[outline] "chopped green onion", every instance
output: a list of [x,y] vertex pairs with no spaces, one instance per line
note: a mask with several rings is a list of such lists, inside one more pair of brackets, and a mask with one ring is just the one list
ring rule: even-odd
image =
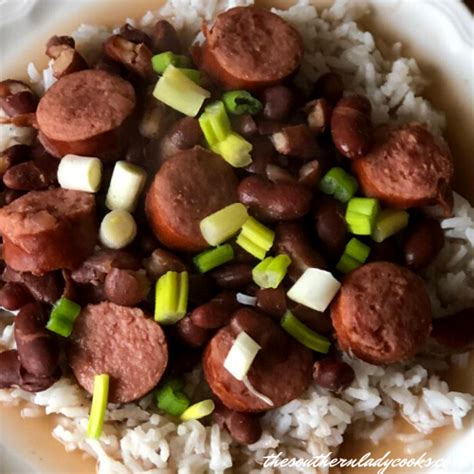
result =
[[180,273],[169,271],[160,277],[156,284],[155,309],[155,313],[154,317],[156,321],[162,324],[173,324],[177,322],[185,316],[187,310],[188,292],[189,288],[188,273],[184,271]]
[[181,72],[185,75],[195,83],[200,86],[202,85],[202,78],[201,73],[200,71],[196,69],[186,68],[178,68],[180,72]]
[[236,90],[223,93],[222,99],[225,105],[228,112],[237,115],[241,115],[247,113],[254,115],[258,114],[262,109],[262,103],[251,95],[248,91],[242,90]]
[[207,243],[214,246],[221,244],[237,233],[244,224],[248,218],[248,213],[246,207],[240,203],[234,203],[204,218],[200,223],[200,229],[203,236]]
[[169,51],[167,51],[153,56],[151,60],[153,70],[159,74],[163,74],[170,64],[179,68],[188,68],[191,64],[191,60],[187,56],[181,55],[177,55]]
[[303,274],[294,284],[286,294],[292,300],[296,302],[320,312],[324,312],[338,291],[341,285],[330,272],[316,268],[307,268]]
[[193,257],[193,261],[200,273],[206,273],[214,268],[232,260],[234,257],[234,250],[230,244],[225,244],[205,251]]
[[109,386],[109,374],[101,374],[94,377],[93,395],[87,430],[87,434],[89,438],[97,439],[101,436],[105,415],[108,398]]
[[253,280],[260,288],[277,288],[285,276],[288,268],[291,263],[291,259],[286,255],[279,255],[276,257],[268,257],[254,267],[252,271]]
[[227,115],[223,101],[216,101],[206,107],[204,111],[199,118],[199,124],[206,140],[210,147],[212,147],[225,139],[231,132],[231,128],[230,121]]
[[354,195],[358,188],[357,180],[352,176],[339,167],[335,167],[330,169],[321,180],[319,186],[321,191],[326,194],[333,195],[338,200],[342,202],[348,202]]
[[260,260],[264,259],[267,251],[272,247],[275,236],[274,232],[250,216],[242,227],[242,229],[236,241],[237,244],[241,246],[245,250]]
[[346,274],[354,270],[363,264],[367,259],[369,255],[370,251],[370,247],[366,245],[357,239],[353,237],[348,243],[345,248],[344,252],[336,266],[336,269],[342,273]]
[[207,399],[192,405],[183,412],[180,417],[181,421],[186,421],[199,419],[209,415],[214,411],[215,407],[214,403],[211,399]]
[[182,391],[183,385],[179,379],[175,379],[173,378],[163,383],[156,392],[156,402],[159,409],[164,411],[171,416],[179,417],[190,405],[190,400]]
[[153,92],[153,96],[170,107],[188,116],[195,117],[198,113],[205,99],[210,98],[210,92],[197,85],[177,68],[172,65],[169,65],[162,76],[157,83]]
[[371,235],[374,227],[377,216],[380,210],[380,206],[378,200],[373,198],[359,198],[352,198],[349,202],[346,211],[345,219],[350,232],[357,235]]
[[381,211],[376,220],[372,235],[373,240],[380,243],[389,237],[397,233],[408,225],[409,215],[406,211],[390,209],[386,209]]
[[252,363],[261,347],[258,343],[251,338],[246,332],[241,331],[236,338],[224,361],[224,368],[238,380],[242,381],[246,376],[250,368]]
[[322,353],[328,353],[330,346],[330,341],[325,337],[317,333],[309,328],[295,317],[290,311],[287,311],[282,318],[280,324],[285,331],[305,346],[315,351]]
[[81,310],[80,305],[62,296],[54,305],[51,312],[50,317],[46,325],[46,328],[53,332],[65,337],[69,337],[72,332],[74,322]]
[[212,151],[218,154],[233,167],[239,168],[247,166],[252,162],[251,152],[253,148],[252,144],[235,132],[230,132],[223,140],[211,146]]

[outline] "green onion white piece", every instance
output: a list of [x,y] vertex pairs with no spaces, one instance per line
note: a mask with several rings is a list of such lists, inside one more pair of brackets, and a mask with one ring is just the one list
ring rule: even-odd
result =
[[211,146],[211,150],[222,156],[224,160],[234,167],[239,168],[250,165],[252,162],[251,152],[253,148],[252,144],[235,132],[231,132],[221,141]]
[[230,244],[225,244],[205,251],[193,257],[193,262],[199,271],[201,273],[205,273],[221,265],[230,261],[234,258],[234,250]]
[[185,316],[187,310],[189,287],[189,279],[187,271],[179,273],[171,271],[169,271],[159,278],[156,284],[155,297],[155,308],[154,319],[161,324],[175,324]]
[[204,417],[210,415],[214,411],[215,407],[214,402],[210,399],[193,404],[189,407],[181,414],[180,419],[183,421],[196,420]]
[[108,398],[109,386],[109,374],[102,374],[100,375],[95,375],[94,380],[93,395],[87,430],[87,434],[89,438],[98,439],[102,433],[103,425]]
[[325,311],[341,286],[339,282],[330,272],[315,268],[307,268],[286,294],[292,300],[296,302],[320,312]]
[[387,238],[397,233],[408,225],[409,219],[409,215],[405,210],[385,209],[379,213],[376,219],[372,235],[373,240],[379,243],[384,241]]
[[122,210],[114,210],[105,215],[100,225],[99,236],[100,241],[105,247],[113,249],[120,249],[130,244],[135,238],[137,231],[137,227],[134,218],[129,212]]
[[47,329],[64,337],[69,337],[72,333],[74,321],[75,321],[81,310],[81,306],[74,302],[62,296],[53,306],[49,319],[46,325]]
[[275,232],[265,226],[252,217],[250,215],[242,227],[242,229],[236,241],[236,243],[249,253],[261,260],[263,260],[268,250],[272,247],[275,236]]
[[162,76],[157,83],[153,92],[153,96],[170,107],[190,117],[195,117],[199,112],[205,100],[211,96],[210,92],[199,86],[177,68],[173,65],[169,65]]
[[283,254],[275,257],[268,257],[254,267],[252,271],[252,276],[255,283],[261,288],[277,288],[284,278],[291,263],[291,260],[289,256]]
[[234,377],[241,382],[247,374],[250,368],[252,363],[261,347],[258,343],[251,338],[246,332],[242,331],[236,338],[224,361],[224,368]]
[[285,331],[305,346],[315,351],[323,353],[328,353],[330,346],[330,341],[325,337],[312,330],[300,321],[289,311],[287,311],[281,320],[280,324]]
[[257,390],[255,388],[251,383],[248,377],[249,376],[245,376],[242,381],[247,390],[253,395],[264,403],[270,406],[271,407],[275,406],[274,405],[273,401],[268,397]]
[[61,188],[65,189],[81,191],[94,193],[99,190],[102,176],[102,164],[101,160],[95,157],[88,157],[69,154],[60,159],[57,174],[57,178]]
[[204,218],[200,223],[201,234],[209,245],[216,246],[226,241],[239,231],[248,218],[248,213],[246,207],[240,203],[234,203]]
[[144,169],[125,161],[119,161],[115,164],[105,202],[108,209],[113,210],[124,210],[130,212],[134,211],[138,201],[139,196],[145,185],[147,175]]

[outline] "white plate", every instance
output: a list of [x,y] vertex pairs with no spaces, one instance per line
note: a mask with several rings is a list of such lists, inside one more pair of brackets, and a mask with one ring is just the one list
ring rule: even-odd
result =
[[[374,30],[390,41],[401,41],[406,47],[403,53],[416,57],[433,84],[427,93],[436,106],[446,111],[448,122],[447,136],[457,162],[456,188],[474,201],[474,19],[460,0],[372,0],[374,13],[370,20],[370,29]],[[48,37],[54,34],[66,34],[74,29],[81,23],[104,23],[104,19],[117,24],[127,16],[143,14],[149,9],[157,8],[162,2],[158,0],[63,0],[0,0],[0,79],[25,76],[25,66],[30,59],[38,61]],[[51,473],[91,472],[92,463],[83,464],[76,456],[66,455],[63,449],[52,440],[44,422],[40,425],[32,420],[20,421],[17,413],[3,410],[0,414],[0,472],[6,474],[21,474],[35,472]],[[456,459],[472,459],[473,431],[467,429],[464,435],[451,445],[448,452],[436,454]],[[272,4],[287,5],[291,2],[267,2]]]

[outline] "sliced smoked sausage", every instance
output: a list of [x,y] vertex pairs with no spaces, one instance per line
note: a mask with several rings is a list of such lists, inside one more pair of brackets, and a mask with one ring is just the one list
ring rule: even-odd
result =
[[241,89],[254,90],[278,83],[290,75],[299,67],[303,54],[303,42],[301,37],[295,29],[281,18],[270,11],[254,7],[237,7],[226,11],[218,16],[211,30],[204,27],[204,32],[206,39],[198,59],[201,68],[226,89]]
[[[207,346],[203,358],[203,367],[205,376],[214,394],[230,409],[245,412],[255,412],[264,411],[281,406],[298,397],[310,385],[312,374],[313,357],[311,351],[306,348],[286,334],[271,318],[251,309],[241,309],[235,313],[230,323],[219,331],[212,339]],[[273,407],[249,391],[243,383],[232,376],[224,367],[224,362],[237,336],[243,330],[263,347],[255,358],[247,375],[252,386],[259,392],[272,400]]]
[[146,211],[149,223],[157,238],[164,244],[173,249],[191,252],[202,250],[208,246],[201,234],[199,225],[201,220],[207,216],[237,201],[237,179],[231,167],[219,156],[209,152],[199,146],[192,149],[184,151],[174,156],[165,162],[156,175],[146,197]]
[[4,257],[6,264],[15,270],[23,272],[30,272],[37,275],[59,269],[71,269],[77,266],[92,253],[97,239],[97,226],[95,212],[95,200],[93,195],[81,192],[56,188],[44,191],[32,191],[0,209],[0,232],[3,236],[4,248]]
[[374,364],[388,364],[408,360],[421,350],[431,330],[432,312],[429,298],[421,278],[405,268],[389,262],[374,262],[360,267],[348,275],[344,280],[338,295],[331,305],[331,316],[339,344],[344,351],[352,351],[357,357]]
[[40,131],[40,139],[47,150],[56,156],[61,157],[67,153],[86,154],[95,156],[100,155],[118,145],[117,131],[135,108],[135,93],[131,84],[120,77],[101,70],[86,70],[64,76],[51,87],[40,100],[37,111],[37,119]]
[[83,309],[75,322],[74,327],[67,350],[69,363],[80,385],[92,394],[95,374],[105,374],[110,375],[109,403],[123,403],[138,399],[143,396],[157,385],[167,365],[168,359],[168,349],[164,333],[159,325],[146,317],[142,310],[104,302],[96,305],[88,305]]
[[425,128],[421,124],[412,123],[391,127],[384,126],[378,129],[375,134],[375,142],[369,153],[363,157],[353,161],[353,170],[357,177],[364,195],[380,199],[385,205],[402,209],[435,204],[441,204],[447,215],[451,213],[453,202],[451,190],[451,184],[453,176],[453,164],[450,152],[446,144],[442,140],[435,137]]

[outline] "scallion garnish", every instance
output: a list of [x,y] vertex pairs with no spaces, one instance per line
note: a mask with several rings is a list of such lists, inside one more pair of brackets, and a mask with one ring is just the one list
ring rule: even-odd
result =
[[323,353],[328,353],[330,345],[330,341],[325,337],[313,331],[300,321],[289,311],[287,311],[282,318],[280,324],[285,331],[305,346],[315,351]]
[[190,406],[190,399],[182,392],[183,384],[177,379],[170,379],[161,384],[156,393],[156,402],[159,409],[174,417],[178,417]]
[[247,166],[252,162],[251,152],[253,148],[252,144],[235,132],[230,132],[224,139],[211,147],[212,151],[218,154],[233,167],[239,168]]
[[199,123],[202,131],[207,142],[211,148],[226,138],[231,132],[231,125],[225,109],[224,103],[221,101],[217,101],[208,105],[199,118]]
[[162,324],[173,324],[177,322],[185,316],[187,310],[188,294],[189,289],[188,272],[182,272],[180,273],[169,271],[160,277],[156,284],[155,311],[154,317],[156,321]]
[[205,251],[193,257],[193,261],[200,273],[205,273],[227,262],[231,261],[234,257],[234,250],[230,244],[225,244]]
[[157,83],[153,92],[153,96],[170,107],[190,117],[195,117],[198,113],[205,99],[210,98],[210,92],[202,88],[194,82],[176,67],[170,64],[166,69],[162,76]]
[[380,210],[380,206],[378,200],[373,198],[366,198],[358,197],[356,198],[352,198],[348,203],[345,216],[346,223],[348,224],[348,228],[351,233],[358,235],[371,235],[374,227],[377,216]]
[[272,247],[275,236],[275,233],[252,217],[249,217],[243,226],[241,231],[236,241],[236,243],[258,259],[263,260],[267,251]]
[[81,310],[80,305],[62,296],[54,305],[50,314],[50,317],[46,325],[46,328],[53,332],[65,337],[69,337],[72,332],[74,322]]
[[339,167],[334,167],[329,170],[321,180],[319,186],[320,190],[325,194],[332,195],[338,200],[342,202],[348,202],[354,195],[358,188],[357,180],[352,176]]
[[202,85],[202,78],[201,73],[199,70],[190,68],[178,68],[180,72],[181,72],[185,75],[195,83],[200,86]]
[[369,255],[370,251],[370,247],[366,245],[357,239],[353,237],[348,243],[345,248],[344,252],[336,266],[336,269],[342,273],[346,274],[354,270],[363,264],[367,259]]
[[242,331],[238,335],[235,340],[224,361],[224,367],[232,376],[241,381],[245,378],[250,368],[252,363],[261,347],[258,343],[251,338],[246,332]]
[[397,233],[408,225],[409,219],[409,215],[405,210],[385,209],[379,213],[376,219],[372,234],[372,238],[377,242],[382,242],[387,238]]
[[232,114],[239,115],[246,113],[253,115],[258,114],[262,109],[262,103],[254,97],[247,91],[243,90],[235,90],[223,93],[222,99],[228,112]]
[[191,64],[191,60],[187,56],[181,55],[177,55],[170,51],[168,51],[153,56],[151,60],[153,70],[160,75],[164,73],[170,64],[179,68],[188,68]]
[[234,203],[204,218],[200,223],[200,230],[206,242],[213,246],[218,245],[226,241],[240,230],[248,218],[248,213],[246,207],[240,203]]
[[97,439],[101,436],[102,432],[108,398],[109,386],[109,374],[101,374],[94,377],[93,395],[89,418],[87,430],[87,434],[89,438]]
[[268,257],[254,267],[252,271],[253,280],[260,288],[277,288],[285,276],[288,268],[291,263],[291,260],[289,256],[283,254],[275,257]]
[[214,402],[210,399],[193,404],[189,407],[181,414],[180,419],[183,421],[196,420],[204,417],[210,415],[214,411],[215,407]]

